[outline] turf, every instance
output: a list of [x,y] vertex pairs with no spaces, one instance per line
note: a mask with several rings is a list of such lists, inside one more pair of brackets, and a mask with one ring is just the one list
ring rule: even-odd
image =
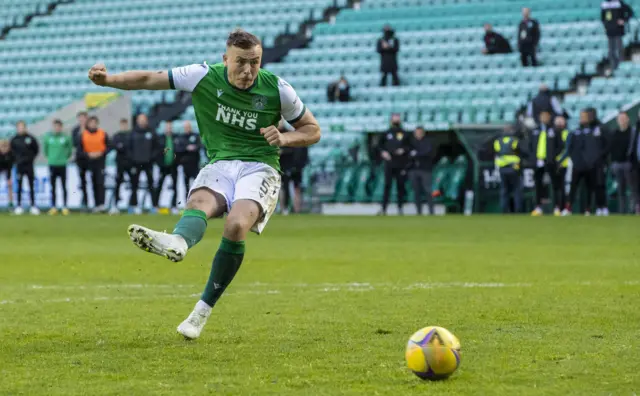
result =
[[[264,235],[248,237],[246,259],[236,279],[218,304],[201,339],[189,343],[174,332],[199,297],[220,237],[221,221],[211,222],[205,238],[182,263],[175,264],[135,249],[126,236],[126,226],[133,221],[162,229],[171,229],[176,217],[110,217],[74,215],[67,218],[0,216],[0,395],[62,395],[91,394],[135,395],[206,394],[249,395],[427,395],[630,395],[640,391],[640,316],[639,219],[629,217],[591,218],[468,217],[416,218],[340,218],[303,216],[272,219]],[[462,365],[450,380],[434,383],[422,381],[406,370],[404,359],[405,342],[413,332],[427,325],[442,325],[456,334],[462,341]]]

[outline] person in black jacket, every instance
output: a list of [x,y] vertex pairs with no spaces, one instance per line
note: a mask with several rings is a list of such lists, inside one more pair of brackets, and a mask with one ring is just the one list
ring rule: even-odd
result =
[[157,135],[159,152],[158,151],[157,163],[160,169],[160,175],[157,186],[155,198],[156,206],[159,206],[159,201],[165,179],[168,175],[171,179],[171,191],[172,195],[171,202],[171,210],[172,214],[178,214],[179,212],[177,208],[177,183],[178,179],[177,174],[177,166],[175,152],[175,140],[172,127],[172,122],[168,121],[165,125],[165,130],[163,135]]
[[538,64],[536,56],[536,53],[540,38],[540,30],[538,21],[530,18],[530,8],[522,8],[522,14],[523,18],[518,27],[518,48],[521,55],[521,61],[523,66],[537,66]]
[[12,170],[14,164],[14,160],[13,155],[11,151],[10,142],[7,140],[0,140],[0,176],[4,173],[7,187],[8,199],[8,207],[11,209],[13,206],[13,195]]
[[137,195],[139,184],[139,179],[141,172],[145,173],[147,184],[147,190],[152,200],[152,207],[156,208],[154,184],[153,169],[154,162],[161,150],[158,146],[154,131],[149,128],[147,115],[141,113],[136,118],[136,125],[131,134],[131,144],[129,147],[129,156],[132,165],[131,170],[131,195],[129,205],[133,210],[136,215],[142,213],[142,208],[138,208],[138,202]]
[[610,70],[606,71],[608,75],[616,70],[622,58],[624,48],[622,39],[625,33],[626,24],[633,15],[633,11],[623,0],[615,0],[611,1],[603,1],[601,4],[601,20],[605,28],[608,39],[608,49],[609,47],[608,57],[610,65]]
[[640,118],[634,130],[633,128],[627,155],[631,164],[631,177],[630,184],[633,202],[635,203],[635,213],[640,216]]
[[36,138],[28,133],[25,121],[19,121],[16,123],[17,133],[11,140],[10,147],[15,159],[18,189],[17,196],[17,202],[15,214],[23,214],[22,203],[22,180],[26,176],[29,186],[31,208],[30,213],[34,215],[41,214],[35,203],[35,181],[34,162],[39,152],[39,146]]
[[378,151],[384,163],[384,188],[381,212],[380,215],[386,215],[393,180],[395,178],[398,196],[398,212],[402,215],[405,196],[405,188],[408,160],[408,136],[402,128],[399,113],[392,116],[391,126],[380,139],[378,143]]
[[82,193],[82,197],[81,201],[82,205],[85,209],[88,205],[87,180],[88,166],[88,157],[83,151],[81,138],[82,134],[86,128],[88,117],[88,113],[84,111],[78,112],[76,118],[78,123],[72,130],[72,139],[75,150],[76,150],[75,161],[78,171],[80,182],[80,188]]
[[571,158],[573,169],[568,206],[570,210],[575,200],[578,188],[583,180],[586,184],[587,194],[587,202],[585,202],[585,215],[591,215],[592,200],[595,195],[596,205],[599,215],[606,215],[606,197],[603,190],[599,188],[599,179],[602,175],[604,158],[607,154],[607,143],[598,121],[593,110],[585,109],[580,112],[580,126],[568,136],[564,151],[557,162],[563,162],[567,157]]
[[636,134],[635,128],[631,127],[628,114],[624,111],[620,111],[617,117],[617,121],[618,127],[609,135],[610,145],[611,169],[617,185],[618,213],[627,214],[631,208],[627,199],[627,190],[632,186],[631,177],[631,162],[628,154],[631,143],[632,136]]
[[131,134],[128,121],[125,117],[120,120],[119,131],[112,137],[111,144],[116,153],[116,173],[115,186],[113,196],[113,204],[110,210],[110,214],[115,214],[119,213],[117,206],[121,198],[120,189],[126,175],[130,183],[132,179],[130,171],[131,167],[131,159],[129,158],[131,139]]
[[544,111],[550,112],[552,116],[552,123],[557,116],[566,114],[557,98],[551,94],[549,87],[545,84],[541,84],[539,88],[539,93],[527,104],[527,116],[532,117],[538,125],[540,121],[540,113]]
[[562,149],[563,145],[561,133],[553,129],[551,122],[551,112],[544,110],[540,115],[540,126],[532,132],[528,152],[535,157],[535,167],[534,176],[536,195],[536,206],[531,215],[539,216],[543,214],[542,207],[542,201],[545,194],[544,175],[548,174],[551,180],[552,186],[554,193],[554,216],[561,216],[562,199],[558,193],[562,187],[563,182],[558,171],[558,164],[556,160]]
[[[294,193],[293,206],[294,213],[300,213],[302,208],[302,176],[304,168],[308,163],[309,159],[307,147],[280,147],[280,164],[282,172],[281,189],[281,213],[286,216],[289,212],[290,200],[290,185],[293,184]],[[284,133],[289,130],[282,125],[279,130]]]
[[504,54],[511,53],[512,51],[509,41],[504,37],[492,29],[492,25],[487,22],[484,26],[485,33],[484,38],[485,47],[483,48],[482,53],[490,55],[495,54]]
[[193,134],[192,126],[190,121],[185,121],[183,126],[184,134],[180,134],[175,137],[175,147],[176,161],[177,165],[182,167],[185,189],[187,193],[192,182],[197,177],[200,167],[200,153],[202,146],[200,136],[194,133]]
[[387,78],[388,74],[392,74],[392,81],[394,86],[400,85],[398,74],[398,68],[397,55],[399,51],[399,40],[395,37],[395,33],[391,26],[386,25],[383,30],[383,37],[378,40],[377,45],[377,51],[381,57],[381,66],[382,78],[379,86],[387,86]]
[[423,194],[425,196],[428,204],[429,214],[433,215],[434,211],[432,195],[432,175],[433,161],[435,157],[435,152],[431,140],[426,135],[423,127],[419,126],[415,129],[413,134],[408,140],[408,145],[410,164],[408,176],[413,188],[415,203],[418,215],[422,215]]

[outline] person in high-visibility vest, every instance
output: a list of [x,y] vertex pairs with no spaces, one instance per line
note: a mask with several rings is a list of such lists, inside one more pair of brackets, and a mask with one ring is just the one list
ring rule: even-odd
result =
[[515,136],[513,127],[509,125],[504,129],[504,134],[494,141],[495,165],[499,170],[501,180],[500,193],[500,202],[503,213],[508,213],[510,206],[510,200],[513,196],[514,204],[514,212],[518,213],[522,211],[522,203],[523,199],[522,186],[520,167],[521,160],[520,145],[519,139]]
[[[555,208],[562,208],[561,216],[567,216],[569,213],[569,208],[567,204],[566,177],[570,159],[567,157],[561,162],[557,162],[557,172],[556,176],[558,181],[557,185],[558,189],[554,191]],[[566,123],[566,119],[562,116],[556,116],[554,123],[555,129],[559,135],[562,143],[562,147],[559,147],[558,152],[562,152],[566,144],[569,133]],[[560,154],[558,154],[557,159],[560,159]]]
[[[557,167],[556,159],[562,145],[559,134],[551,127],[551,113],[547,110],[540,112],[540,126],[532,132],[529,151],[535,155],[535,165],[534,178],[536,194],[536,206],[531,214],[534,216],[543,216],[542,201],[545,192],[544,177],[545,173],[548,174],[552,185],[553,191],[559,191],[561,182],[556,171]],[[559,207],[555,206],[553,215],[560,216],[561,212]]]

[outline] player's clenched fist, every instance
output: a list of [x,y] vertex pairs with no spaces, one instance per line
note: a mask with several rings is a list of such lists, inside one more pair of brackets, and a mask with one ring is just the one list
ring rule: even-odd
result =
[[274,126],[272,125],[268,127],[260,129],[260,133],[265,137],[270,146],[282,147],[281,146],[285,145],[285,136]]
[[90,68],[88,75],[89,79],[95,84],[101,86],[106,85],[107,75],[107,70],[105,65],[100,63],[95,65]]

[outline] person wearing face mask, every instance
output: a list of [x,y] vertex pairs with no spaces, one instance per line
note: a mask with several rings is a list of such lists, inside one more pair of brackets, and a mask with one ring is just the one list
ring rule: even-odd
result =
[[139,114],[136,118],[136,125],[131,134],[131,143],[129,146],[129,156],[132,165],[131,170],[131,193],[129,205],[135,214],[142,214],[142,208],[138,207],[138,191],[140,174],[144,172],[147,180],[147,190],[151,198],[153,208],[157,206],[154,185],[154,178],[153,171],[155,159],[162,155],[164,147],[160,147],[156,138],[155,133],[149,126],[146,114]]
[[18,191],[17,194],[17,205],[14,213],[20,215],[24,212],[22,206],[22,181],[26,176],[29,186],[31,208],[29,212],[33,215],[39,215],[40,211],[35,204],[35,181],[34,162],[39,152],[39,146],[36,138],[27,131],[26,123],[21,120],[16,123],[17,134],[11,139],[10,146],[15,159]]
[[400,85],[398,74],[398,68],[397,55],[399,51],[399,40],[395,37],[395,33],[391,26],[386,25],[383,30],[383,37],[378,40],[377,45],[377,51],[381,57],[381,66],[382,78],[379,86],[386,86],[387,84],[388,75],[391,74],[392,78],[392,82],[394,86]]
[[583,181],[586,186],[587,194],[587,200],[584,212],[587,216],[591,214],[592,200],[594,196],[598,215],[608,215],[604,190],[600,188],[599,178],[602,177],[602,164],[607,153],[607,143],[596,118],[594,109],[583,109],[580,114],[580,126],[568,136],[565,148],[558,161],[563,162],[567,157],[571,158],[573,168],[569,198],[567,205],[568,214],[572,214],[572,206],[575,201],[578,189]]
[[432,193],[432,175],[433,161],[435,157],[435,151],[431,139],[427,137],[423,127],[419,126],[414,130],[413,135],[408,139],[410,166],[408,175],[411,182],[414,194],[415,203],[418,215],[422,215],[423,198],[427,199],[429,214],[433,216],[434,212]]
[[403,129],[401,123],[401,119],[399,114],[393,114],[391,120],[391,126],[380,139],[378,145],[378,151],[384,163],[384,190],[380,215],[386,215],[393,181],[395,180],[398,194],[398,212],[402,215],[405,196],[405,185],[407,172],[408,158],[408,136]]
[[[547,173],[551,180],[554,196],[560,190],[563,182],[559,177],[557,170],[557,166],[556,159],[562,147],[561,136],[551,127],[551,113],[546,110],[540,113],[540,126],[532,132],[532,136],[528,152],[535,154],[536,165],[534,176],[536,195],[536,206],[534,210],[531,214],[534,216],[539,216],[543,215],[542,202],[545,192],[544,177]],[[559,204],[559,197],[555,196],[554,216],[561,216],[561,210]]]
[[4,174],[7,188],[8,197],[8,206],[10,210],[13,206],[13,187],[12,178],[11,174],[14,162],[14,158],[10,148],[10,142],[7,140],[0,139],[0,175]]
[[335,102],[336,100],[340,102],[348,102],[350,99],[350,87],[348,82],[344,76],[341,76],[339,80],[330,84],[329,84],[327,92],[328,102]]
[[91,177],[94,200],[94,213],[105,212],[105,194],[104,177],[106,162],[106,155],[109,149],[109,142],[107,134],[103,129],[99,128],[98,119],[95,115],[88,118],[86,128],[81,136],[82,151],[87,155],[87,168],[91,173]]

